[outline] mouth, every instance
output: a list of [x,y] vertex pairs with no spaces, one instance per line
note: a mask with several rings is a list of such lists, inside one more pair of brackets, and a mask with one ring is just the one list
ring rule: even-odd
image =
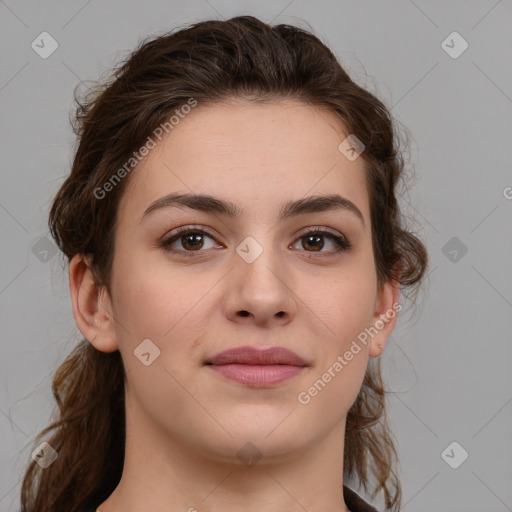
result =
[[308,365],[303,359],[293,352],[282,347],[273,347],[265,350],[261,350],[248,346],[226,350],[205,361],[204,365],[223,377],[240,383],[250,387],[268,387],[287,380],[303,372]]

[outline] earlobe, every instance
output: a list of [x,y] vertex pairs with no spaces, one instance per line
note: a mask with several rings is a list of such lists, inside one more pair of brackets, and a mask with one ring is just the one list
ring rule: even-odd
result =
[[393,330],[396,324],[399,312],[403,307],[399,304],[400,284],[398,280],[391,280],[381,285],[376,303],[376,308],[374,313],[371,332],[374,334],[370,343],[369,357],[377,357],[382,354],[386,346],[387,341]]
[[103,352],[112,352],[118,349],[117,340],[115,334],[111,303],[107,290],[103,287],[96,284],[91,268],[91,259],[86,255],[76,254],[69,263],[69,279],[73,313],[75,321],[80,331],[84,336],[94,347]]

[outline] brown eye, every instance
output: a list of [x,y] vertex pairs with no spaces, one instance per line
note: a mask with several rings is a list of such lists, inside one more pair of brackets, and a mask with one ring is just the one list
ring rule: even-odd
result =
[[[189,227],[180,228],[170,233],[160,244],[165,251],[176,254],[187,256],[195,256],[197,253],[206,252],[201,249],[207,250],[216,247],[215,242],[215,237],[203,229],[193,228]],[[350,249],[352,245],[344,236],[320,228],[311,230],[300,236],[296,243],[300,240],[302,249],[309,253],[317,253],[321,255],[335,253],[339,253]],[[326,238],[335,249],[324,251]],[[209,247],[205,247],[206,239],[210,239],[213,243]]]
[[181,235],[180,240],[183,247],[188,250],[193,250],[202,248],[204,243],[203,234],[199,233],[192,232],[188,234]]
[[315,229],[300,236],[299,240],[302,240],[302,248],[306,249],[307,252],[313,252],[324,253],[330,251],[322,251],[325,245],[324,239],[328,238],[335,247],[334,251],[337,252],[345,251],[351,248],[352,244],[346,240],[343,236],[338,235],[325,230]]
[[[173,253],[179,253],[188,256],[198,252],[205,248],[205,237],[214,241],[215,241],[212,235],[201,229],[181,228],[180,229],[172,233],[162,241],[161,246],[167,251]],[[210,247],[206,247],[206,250],[215,246],[214,244]],[[171,247],[176,244],[178,248]]]
[[[303,241],[302,245],[305,249],[307,245],[313,248],[314,251],[319,251],[323,248],[324,244],[323,237],[324,236],[315,234],[316,235],[309,235],[302,237]],[[304,238],[306,241],[306,243],[304,243]]]

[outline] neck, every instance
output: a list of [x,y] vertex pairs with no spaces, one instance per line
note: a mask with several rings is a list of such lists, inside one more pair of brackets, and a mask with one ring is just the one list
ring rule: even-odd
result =
[[210,452],[204,447],[184,445],[143,417],[132,418],[127,406],[127,415],[125,457],[122,477],[118,486],[111,495],[99,508],[98,512],[140,512],[144,510],[155,512],[173,512],[177,511],[204,512],[239,510],[246,512],[281,512],[285,510],[289,512],[348,512],[343,497],[343,463],[345,422],[336,424],[323,438],[317,439],[310,445],[288,453],[278,452],[271,442],[271,435],[249,446],[242,440],[232,443],[245,449],[246,457],[238,458],[235,450],[229,456]]

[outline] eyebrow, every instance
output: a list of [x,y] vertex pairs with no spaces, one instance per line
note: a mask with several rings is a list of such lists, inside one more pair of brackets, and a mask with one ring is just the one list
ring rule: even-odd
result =
[[[184,206],[188,208],[207,213],[213,213],[222,215],[233,218],[240,217],[244,211],[235,204],[231,202],[205,194],[177,193],[172,193],[158,199],[151,203],[145,211],[140,222],[152,212],[164,208]],[[280,210],[279,219],[281,221],[303,214],[314,213],[332,210],[343,210],[351,212],[359,218],[363,226],[365,226],[364,218],[358,207],[348,199],[337,194],[322,196],[310,196],[285,203]]]

